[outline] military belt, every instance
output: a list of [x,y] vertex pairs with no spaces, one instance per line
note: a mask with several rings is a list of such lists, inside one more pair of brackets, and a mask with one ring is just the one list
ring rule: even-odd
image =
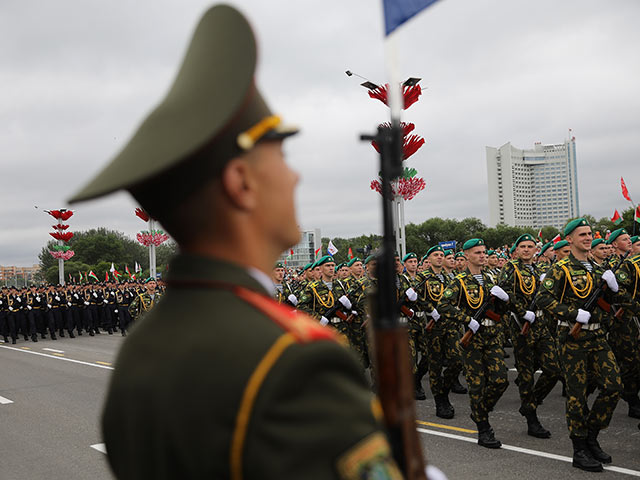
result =
[[496,322],[490,319],[486,318],[480,322],[481,325],[486,326],[495,326],[496,324]]
[[[585,330],[592,331],[600,329],[600,323],[595,323],[591,324],[583,324],[581,327],[582,330]],[[570,327],[571,326],[568,322],[564,321],[558,321],[558,326]]]
[[342,320],[338,317],[333,317],[330,319],[330,323],[333,324],[338,324],[342,322]]

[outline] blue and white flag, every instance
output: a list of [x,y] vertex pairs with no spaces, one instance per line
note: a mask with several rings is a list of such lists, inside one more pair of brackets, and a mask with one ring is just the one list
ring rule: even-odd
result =
[[418,13],[422,10],[430,6],[438,0],[383,0],[384,13],[385,19],[385,35],[389,35],[391,33],[399,26]]

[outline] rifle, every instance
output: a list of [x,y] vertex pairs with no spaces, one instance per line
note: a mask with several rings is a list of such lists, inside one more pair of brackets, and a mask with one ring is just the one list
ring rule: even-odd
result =
[[[500,322],[500,315],[499,315],[489,309],[493,303],[493,298],[490,294],[488,297],[476,312],[472,318],[477,321],[480,322],[484,317],[488,317],[496,322]],[[473,335],[473,330],[468,329],[465,333],[459,343],[464,347],[462,348],[467,348],[471,339]],[[512,272],[501,282],[497,285],[501,287],[510,279],[514,272]]]
[[[343,306],[340,302],[336,300],[334,306],[327,310],[324,314],[325,318],[329,319],[334,316],[336,316],[344,321],[348,319],[348,315],[342,311]],[[356,282],[357,283],[344,294],[348,298],[364,287],[361,284]]]
[[395,240],[393,234],[391,181],[402,174],[402,134],[399,119],[392,116],[390,127],[379,126],[376,135],[362,135],[360,140],[369,141],[375,140],[380,147],[382,197],[383,211],[383,232],[382,251],[378,259],[377,267],[378,287],[372,306],[373,337],[375,348],[375,360],[374,365],[378,383],[378,394],[384,413],[384,420],[393,456],[398,466],[407,480],[425,480],[425,464],[415,424],[414,381],[410,365],[410,355],[408,349],[408,330],[398,322],[398,309],[394,255]]
[[[601,279],[601,281],[597,288],[594,290],[581,309],[593,313],[597,305],[607,312],[611,312],[611,305],[602,299],[602,296],[607,286],[606,281]],[[569,333],[576,341],[578,337],[583,324],[576,322]],[[627,252],[621,259],[619,263],[611,270],[614,275],[629,255],[631,252]]]
[[[401,313],[408,318],[412,318],[415,314],[415,312],[406,306],[408,298],[405,294],[398,304],[400,313]],[[420,288],[426,283],[427,279],[428,278],[424,278],[421,282],[414,287],[412,287],[417,293]]]

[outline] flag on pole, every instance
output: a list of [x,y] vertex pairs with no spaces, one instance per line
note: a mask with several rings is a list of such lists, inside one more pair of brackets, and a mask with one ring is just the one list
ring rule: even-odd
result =
[[79,276],[78,283],[82,283],[83,277],[83,276],[82,272],[78,272]]
[[616,209],[612,218],[611,217],[611,221],[616,225],[619,225],[622,221],[623,220],[619,213]]
[[389,35],[391,33],[398,27],[424,9],[436,2],[438,0],[383,0],[383,4],[385,21],[385,35]]
[[105,282],[108,282],[109,280],[109,272],[105,272]]
[[88,282],[88,278],[92,278],[97,281],[99,281],[98,278],[95,273],[91,270],[87,275],[87,280]]
[[131,278],[131,273],[128,268],[128,265],[125,265],[125,271],[128,277]]
[[350,246],[348,249],[348,255],[349,259],[352,259],[354,257],[353,254],[352,249]]
[[290,257],[293,257],[294,253],[294,249],[290,249]]
[[624,181],[623,177],[621,177],[621,182],[622,194],[625,199],[630,202],[632,201],[629,194],[628,190]]
[[552,240],[552,241],[554,244],[554,245],[560,241],[562,240],[562,238],[560,234],[556,235]]
[[327,250],[329,254],[329,255],[333,256],[339,251],[337,247],[333,244],[331,240],[330,239]]
[[315,259],[317,259],[320,253],[321,255],[322,251],[322,247],[321,247],[316,250],[315,251]]
[[542,228],[540,228],[538,233],[537,235],[538,239],[542,240]]
[[634,220],[639,223],[640,223],[640,206],[638,206],[635,211]]
[[112,261],[111,267],[109,271],[113,274],[113,273],[115,270],[114,264]]

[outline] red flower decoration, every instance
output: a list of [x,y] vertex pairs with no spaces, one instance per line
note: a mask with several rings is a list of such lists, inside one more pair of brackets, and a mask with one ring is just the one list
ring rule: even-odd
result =
[[138,242],[144,246],[148,246],[153,245],[158,246],[160,245],[169,239],[169,236],[165,234],[162,230],[155,230],[153,231],[142,231],[136,235]]
[[[403,160],[405,160],[412,155],[424,145],[425,141],[423,138],[417,135],[410,135],[405,137],[403,143]],[[380,147],[376,141],[371,141],[372,145],[379,154],[380,152]]]
[[[392,182],[391,187],[393,196],[401,196],[406,201],[413,199],[416,195],[426,187],[424,179],[417,177],[411,178],[401,178]],[[382,194],[382,186],[380,180],[373,180],[370,185],[370,188]]]
[[[422,94],[420,85],[418,84],[412,86],[403,86],[404,108],[405,110],[418,101],[419,97]],[[368,93],[371,98],[378,99],[386,105],[388,105],[388,89],[389,85],[386,84],[373,90],[369,90]]]
[[60,224],[54,224],[56,225],[52,225],[52,229],[53,228],[57,230],[65,230],[70,227],[68,226],[70,225]]
[[60,219],[62,219],[64,221],[68,220],[74,214],[73,211],[69,210],[67,210],[60,213]]
[[63,232],[65,233],[59,232],[52,232],[54,233],[49,233],[53,238],[66,242],[67,242],[75,235],[71,232]]
[[141,208],[140,209],[139,207],[135,209],[135,214],[144,221],[147,222],[148,222],[150,218],[147,212]]
[[49,214],[55,218],[58,219],[62,218],[61,217],[61,212],[58,210],[45,210],[45,212]]
[[66,261],[73,257],[75,255],[74,251],[70,250],[66,252],[56,251],[52,251],[50,250],[49,252],[54,258],[59,259]]

